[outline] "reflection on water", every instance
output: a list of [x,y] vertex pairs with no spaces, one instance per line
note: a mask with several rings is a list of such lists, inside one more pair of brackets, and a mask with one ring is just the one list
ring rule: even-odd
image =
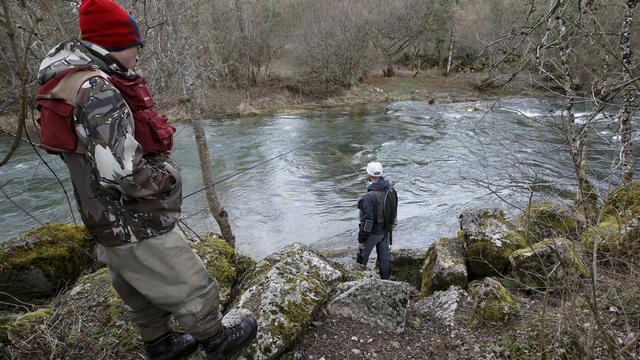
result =
[[[207,122],[206,129],[214,164],[214,175],[219,179],[306,143],[312,145],[243,174],[217,186],[218,195],[230,215],[240,251],[256,257],[262,257],[287,244],[301,242],[321,247],[347,247],[355,245],[357,222],[356,202],[366,187],[364,168],[367,162],[375,159],[382,162],[389,179],[395,183],[400,197],[399,225],[394,237],[395,247],[425,247],[439,237],[454,234],[457,226],[457,216],[463,209],[471,207],[503,207],[512,212],[527,201],[529,191],[535,191],[539,196],[567,198],[574,186],[571,167],[561,136],[550,124],[558,122],[560,105],[536,99],[511,98],[499,101],[431,105],[421,102],[399,102],[391,104],[311,111],[294,115]],[[70,222],[69,209],[55,180],[28,147],[23,147],[9,165],[0,169],[2,182],[17,204],[42,222]],[[602,189],[617,181],[610,170],[616,159],[616,122],[601,117],[597,135],[591,136],[591,171]],[[191,128],[179,124],[173,157],[183,176],[185,195],[202,187],[198,161]],[[218,231],[215,222],[208,212],[204,192],[184,200],[183,220],[197,232]],[[4,239],[38,225],[14,204],[1,197],[0,208]],[[65,165],[55,156],[45,156],[69,188]],[[11,139],[0,138],[0,152],[5,153]]]

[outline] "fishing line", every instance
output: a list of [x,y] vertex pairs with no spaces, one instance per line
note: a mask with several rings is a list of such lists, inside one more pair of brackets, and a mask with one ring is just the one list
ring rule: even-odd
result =
[[185,199],[192,196],[205,190],[228,180],[251,170],[291,153],[301,149],[320,142],[321,140],[313,142],[300,146],[271,158],[254,165],[250,167],[235,173],[200,189],[188,194],[182,197]]

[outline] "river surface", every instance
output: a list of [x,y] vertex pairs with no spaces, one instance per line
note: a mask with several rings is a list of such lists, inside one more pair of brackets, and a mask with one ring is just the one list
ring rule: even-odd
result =
[[[394,235],[394,248],[424,248],[439,237],[456,234],[458,214],[467,207],[500,207],[513,214],[526,205],[532,191],[535,198],[569,199],[575,186],[571,163],[562,136],[552,125],[560,123],[561,104],[555,101],[526,98],[507,98],[503,100],[430,105],[423,102],[408,102],[316,110],[293,114],[204,122],[217,180],[305,144],[309,146],[267,163],[218,185],[217,194],[230,216],[240,252],[259,259],[288,244],[300,242],[322,248],[346,248],[356,246],[358,212],[355,205],[367,186],[364,168],[372,159],[382,162],[388,179],[394,183],[399,195],[398,227]],[[0,177],[6,194],[0,194],[0,238],[10,238],[41,223],[73,221],[62,188],[29,146],[22,146],[9,164],[0,169]],[[617,124],[613,117],[599,116],[597,130],[590,134],[590,174],[602,191],[617,183],[618,139],[616,135]],[[192,130],[188,125],[177,125],[173,158],[183,177],[185,195],[203,187]],[[196,232],[218,231],[216,223],[208,212],[204,192],[185,199],[182,220]],[[59,177],[72,197],[72,193],[65,165],[56,156],[42,155]],[[12,139],[0,136],[0,154],[5,154]],[[586,112],[582,110],[576,121],[586,121]],[[608,109],[613,116],[617,109]],[[640,143],[636,132],[634,141]]]

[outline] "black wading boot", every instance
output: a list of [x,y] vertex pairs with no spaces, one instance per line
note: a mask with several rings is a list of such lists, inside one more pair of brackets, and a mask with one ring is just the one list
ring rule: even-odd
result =
[[144,343],[144,349],[147,360],[178,360],[186,358],[196,350],[198,346],[198,342],[189,334],[181,332],[176,332],[172,331],[153,340]]
[[230,327],[222,327],[221,331],[216,335],[201,342],[203,348],[207,354],[207,360],[226,360],[232,355],[236,354],[243,350],[256,337],[257,331],[257,323],[254,317],[247,317],[237,324]]

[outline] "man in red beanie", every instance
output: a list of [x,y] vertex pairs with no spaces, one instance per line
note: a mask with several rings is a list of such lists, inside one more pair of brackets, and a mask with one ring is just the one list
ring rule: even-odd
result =
[[[138,50],[144,44],[137,21],[113,0],[84,0],[79,7],[81,39],[64,42],[51,50],[40,66],[37,100],[40,112],[41,143],[49,152],[61,155],[69,170],[76,198],[83,221],[97,243],[98,260],[108,265],[113,286],[132,311],[132,319],[139,328],[147,359],[182,359],[190,355],[200,344],[210,359],[224,359],[248,345],[256,337],[257,325],[255,319],[249,316],[228,327],[222,325],[219,304],[218,284],[207,272],[202,262],[189,247],[182,232],[175,229],[182,203],[181,176],[169,158],[174,130],[164,118],[153,110],[154,103],[143,78],[135,73]],[[172,331],[169,324],[172,314],[186,333]]]

